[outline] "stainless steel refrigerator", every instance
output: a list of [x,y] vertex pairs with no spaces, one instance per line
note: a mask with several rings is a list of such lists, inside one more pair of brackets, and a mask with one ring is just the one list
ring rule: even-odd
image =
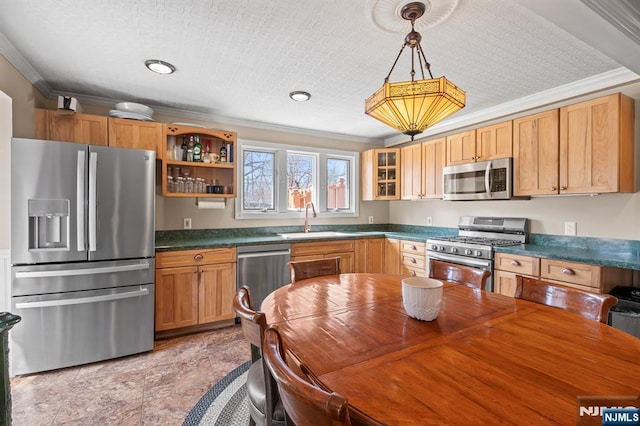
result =
[[153,348],[154,330],[154,241],[155,199],[155,152],[71,143],[13,138],[11,144],[11,286],[12,312],[22,317],[22,322],[10,332],[10,364],[11,376],[77,365],[148,351]]

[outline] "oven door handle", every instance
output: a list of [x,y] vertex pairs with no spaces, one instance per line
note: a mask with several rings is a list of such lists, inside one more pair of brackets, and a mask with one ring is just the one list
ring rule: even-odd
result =
[[477,266],[483,268],[491,268],[491,261],[466,257],[462,258],[460,256],[450,255],[439,253],[436,254],[428,251],[427,256],[428,258],[432,258],[438,260],[443,260],[465,265],[470,266]]
[[487,161],[487,164],[485,172],[485,191],[488,196],[488,198],[491,198],[491,181],[490,183],[491,177],[491,173],[492,161]]

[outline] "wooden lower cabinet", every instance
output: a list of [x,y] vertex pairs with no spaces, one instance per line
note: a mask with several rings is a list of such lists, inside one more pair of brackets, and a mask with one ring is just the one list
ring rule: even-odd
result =
[[500,253],[496,253],[494,259],[494,273],[493,280],[494,292],[508,296],[513,297],[516,289],[516,274],[537,278],[539,276],[540,268],[540,259],[533,257],[514,254]]
[[401,260],[400,253],[400,240],[396,239],[388,238],[385,241],[385,267],[384,269],[385,273],[394,274],[400,274],[400,264]]
[[540,279],[567,287],[571,287],[594,293],[607,293],[614,287],[618,285],[632,285],[633,279],[633,271],[625,269],[552,259],[543,259],[527,256],[503,253],[496,253],[494,271],[494,292],[513,297],[516,285],[516,275],[522,275]]
[[407,275],[424,277],[426,274],[426,242],[420,242],[401,240],[400,243],[401,260],[400,273]]
[[212,323],[219,321],[233,319],[235,314],[232,308],[232,302],[236,289],[236,248],[219,249],[189,250],[157,253],[156,266],[155,332],[159,332]]
[[155,331],[161,331],[190,326],[198,324],[198,267],[175,267],[175,268],[156,269],[155,314]]
[[355,240],[354,263],[354,272],[359,273],[383,273],[385,270],[385,238],[374,238],[372,239],[365,239]]
[[353,273],[355,270],[355,244],[354,240],[336,240],[332,241],[326,241],[299,243],[295,243],[291,245],[291,261],[304,260],[312,260],[335,257],[340,257],[340,267],[341,273]]

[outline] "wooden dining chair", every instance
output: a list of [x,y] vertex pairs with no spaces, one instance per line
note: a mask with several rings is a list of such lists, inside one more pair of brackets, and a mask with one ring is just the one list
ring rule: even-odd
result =
[[257,425],[285,425],[285,417],[284,410],[277,391],[277,386],[269,371],[265,366],[262,354],[262,341],[267,325],[265,313],[254,310],[249,288],[243,285],[237,292],[233,302],[233,307],[240,320],[244,335],[251,345],[252,364],[247,374],[247,391],[250,416],[250,426]]
[[487,271],[460,265],[454,264],[433,259],[429,259],[429,277],[436,279],[460,283],[473,288],[484,290],[486,286],[486,282],[491,273]]
[[598,321],[606,324],[608,320],[608,315],[610,308],[617,304],[617,298],[611,295],[591,293],[559,285],[534,278],[516,275],[516,288],[514,296],[516,298],[532,301],[578,314],[586,318]]
[[[288,425],[291,421],[296,425],[351,425],[347,400],[340,394],[323,389],[308,380],[299,376],[287,365],[281,336],[276,327],[270,326],[265,332],[263,346],[263,354],[266,364],[277,384],[279,392],[286,413]],[[301,366],[302,371],[309,370]]]
[[313,260],[297,261],[291,261],[288,263],[291,273],[291,282],[292,284],[298,281],[308,278],[319,276],[340,274],[340,260],[339,256],[334,258],[329,258]]

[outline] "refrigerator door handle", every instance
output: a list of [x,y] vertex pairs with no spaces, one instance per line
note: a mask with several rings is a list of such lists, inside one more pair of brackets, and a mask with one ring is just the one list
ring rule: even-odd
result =
[[128,292],[97,296],[91,296],[87,297],[47,301],[27,302],[16,303],[16,309],[40,308],[47,307],[53,307],[100,302],[145,296],[149,295],[149,289],[142,287],[139,290]]
[[76,210],[77,230],[77,250],[82,251],[86,250],[85,245],[85,210],[84,212],[85,204],[85,167],[86,151],[78,151],[77,162],[77,180],[76,184],[77,200]]
[[42,278],[60,276],[72,276],[87,275],[102,274],[143,270],[148,270],[151,264],[147,263],[141,263],[139,264],[93,268],[78,269],[54,270],[30,271],[20,271],[15,273],[15,278]]
[[97,251],[96,232],[97,196],[97,152],[90,152],[89,157],[89,193],[88,197],[89,203],[88,203],[89,247],[89,251]]

